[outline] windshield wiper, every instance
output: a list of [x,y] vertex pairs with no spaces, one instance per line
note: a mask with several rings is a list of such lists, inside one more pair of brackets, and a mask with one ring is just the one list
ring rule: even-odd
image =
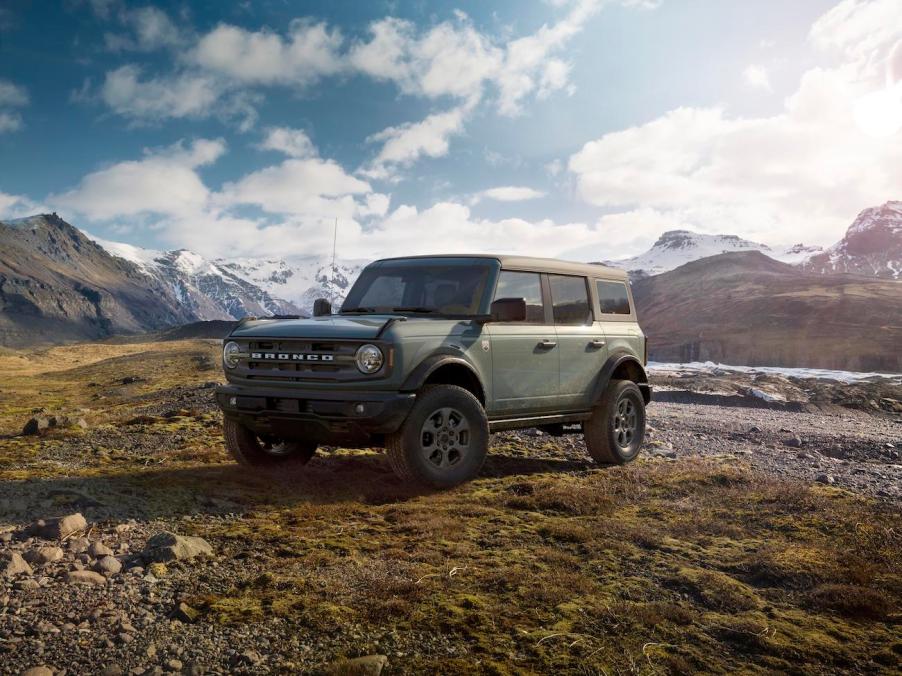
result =
[[436,313],[439,311],[434,308],[413,306],[411,307],[393,307],[392,310],[394,312],[401,312],[424,313]]
[[376,311],[375,308],[369,307],[359,307],[355,308],[342,308],[339,313],[372,313]]

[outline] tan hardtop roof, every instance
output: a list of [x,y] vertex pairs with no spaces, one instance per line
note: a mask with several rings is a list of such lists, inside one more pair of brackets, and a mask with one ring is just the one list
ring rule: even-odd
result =
[[375,263],[390,261],[415,259],[452,258],[478,258],[499,260],[503,269],[577,275],[611,279],[626,280],[628,275],[625,271],[598,264],[591,264],[572,262],[549,258],[509,255],[473,254],[437,254],[433,255],[409,256],[381,259]]

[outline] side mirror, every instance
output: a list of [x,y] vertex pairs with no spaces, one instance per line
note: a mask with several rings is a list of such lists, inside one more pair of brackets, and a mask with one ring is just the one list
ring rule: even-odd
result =
[[332,308],[331,304],[327,299],[319,298],[314,301],[313,308],[313,316],[317,317],[321,316],[332,315]]
[[503,298],[493,301],[490,307],[491,322],[512,322],[525,321],[526,317],[526,302],[524,298]]

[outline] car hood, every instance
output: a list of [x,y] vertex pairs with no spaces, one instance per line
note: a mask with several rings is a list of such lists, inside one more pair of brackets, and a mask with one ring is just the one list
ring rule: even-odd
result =
[[393,316],[380,315],[376,316],[357,316],[349,317],[329,316],[292,320],[257,320],[247,322],[235,328],[229,336],[235,338],[321,338],[344,339],[373,339],[377,337],[384,326]]

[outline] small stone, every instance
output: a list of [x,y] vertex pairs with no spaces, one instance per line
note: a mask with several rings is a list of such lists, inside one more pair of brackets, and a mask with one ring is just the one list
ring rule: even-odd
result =
[[107,665],[99,671],[99,676],[122,676],[123,673],[122,668],[117,665]]
[[748,432],[751,433],[761,433],[762,429],[757,426],[753,426],[749,428]]
[[180,602],[172,612],[171,617],[185,623],[192,623],[197,619],[200,613],[195,609],[183,602]]
[[96,541],[91,543],[87,550],[90,555],[95,558],[100,558],[104,556],[113,556],[113,550],[99,541]]
[[106,578],[99,573],[88,570],[82,570],[78,571],[71,571],[66,574],[66,582],[73,584],[77,584],[101,586],[106,584]]
[[53,676],[54,673],[52,669],[46,666],[41,665],[30,668],[22,672],[20,676]]
[[91,544],[88,538],[82,537],[70,539],[67,544],[67,547],[70,552],[77,554],[86,552]]
[[145,650],[145,654],[148,658],[152,658],[156,656],[157,652],[157,647],[153,644],[149,644]]
[[118,641],[123,644],[129,644],[134,640],[134,636],[131,634],[126,632],[122,632],[117,635]]
[[111,575],[119,573],[122,568],[121,562],[113,556],[107,555],[99,558],[93,567],[97,572]]
[[22,430],[22,435],[26,436],[39,434],[42,431],[54,426],[56,421],[52,416],[36,415],[27,421]]
[[142,558],[148,562],[163,562],[175,560],[188,560],[200,555],[212,556],[213,550],[209,543],[200,537],[183,536],[168,532],[163,532],[150,537],[142,553]]
[[27,578],[20,580],[15,583],[15,588],[21,591],[33,591],[40,588],[40,583],[36,580],[32,578]]
[[50,546],[45,546],[37,549],[28,551],[24,557],[30,564],[43,565],[63,559],[64,553],[60,547]]
[[378,654],[343,660],[334,663],[327,669],[327,673],[336,675],[359,676],[379,676],[387,664],[388,660],[387,656]]
[[800,448],[803,444],[802,440],[797,436],[795,436],[784,440],[783,443],[786,446],[794,448]]
[[79,531],[87,529],[87,522],[81,513],[75,513],[69,515],[52,519],[42,520],[35,523],[32,527],[36,534],[47,539],[60,539]]
[[32,569],[19,553],[14,551],[5,551],[0,554],[0,576],[7,578],[11,578],[21,574],[32,574]]
[[832,475],[826,474],[821,474],[816,477],[816,481],[823,484],[828,485],[832,485],[835,483],[835,479]]
[[165,663],[165,667],[170,671],[175,671],[173,672],[181,671],[183,664],[180,660],[174,658],[169,660]]

